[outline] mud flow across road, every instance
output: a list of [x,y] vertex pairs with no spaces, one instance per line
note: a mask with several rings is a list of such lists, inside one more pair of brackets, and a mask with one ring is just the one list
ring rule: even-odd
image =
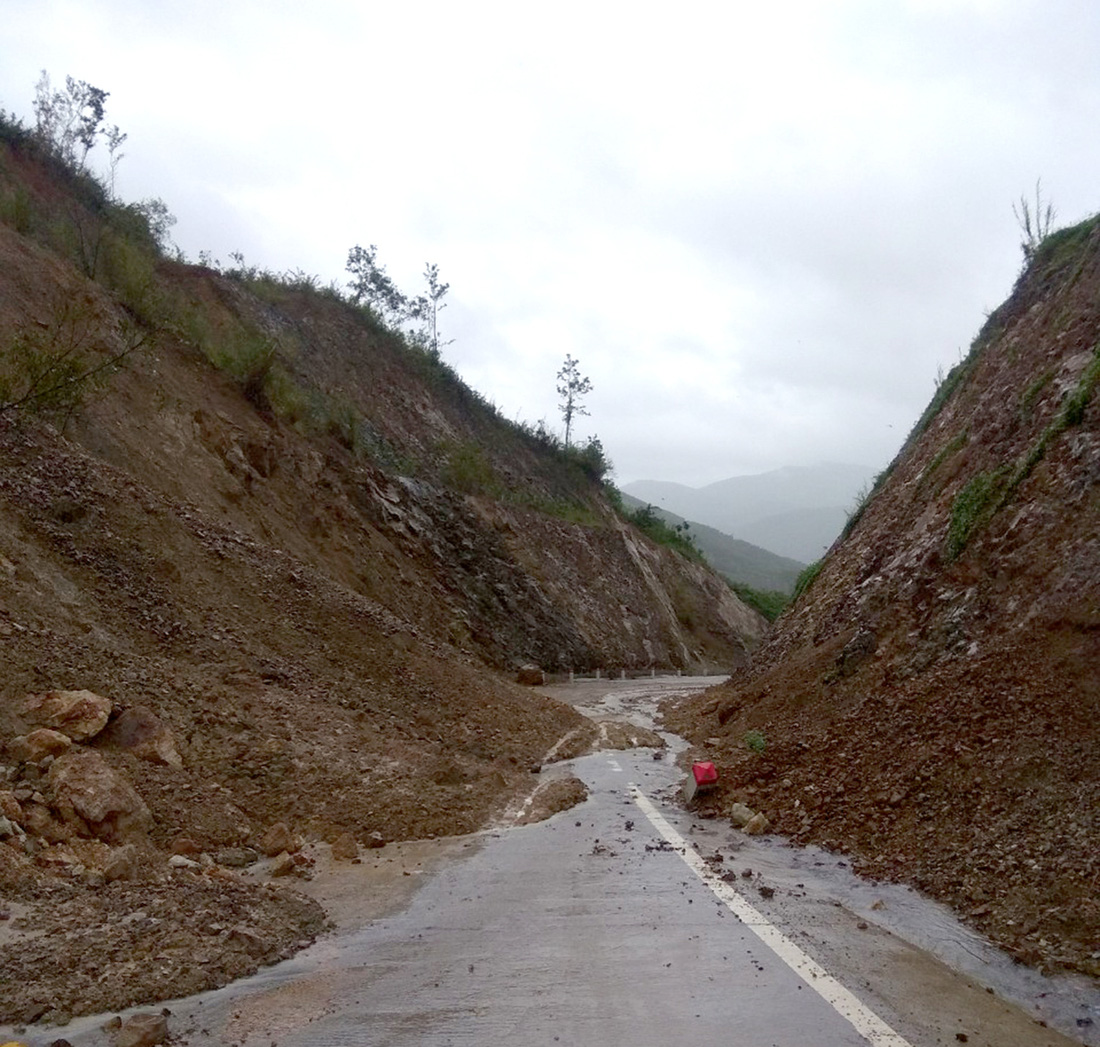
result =
[[[789,848],[779,839],[748,838],[722,821],[700,822],[678,805],[680,739],[651,733],[658,700],[707,681],[670,680],[591,682],[550,690],[598,721],[606,749],[544,768],[531,787],[576,776],[588,788],[586,800],[541,822],[523,825],[514,806],[505,825],[476,836],[393,852],[346,874],[360,877],[371,911],[356,906],[356,891],[343,873],[319,876],[321,891],[340,897],[340,931],[276,968],[222,990],[170,1005],[177,1043],[256,1047],[310,1045],[662,1045],[695,1042],[755,1047],[868,1044],[897,1047],[960,1043],[1005,1047],[1098,1043],[1087,1021],[1100,1022],[1100,999],[1088,988],[1015,972],[989,947],[953,922],[945,911],[902,887],[859,882],[833,854]],[[74,1022],[64,1035],[75,1047],[108,1043],[99,1019]]]

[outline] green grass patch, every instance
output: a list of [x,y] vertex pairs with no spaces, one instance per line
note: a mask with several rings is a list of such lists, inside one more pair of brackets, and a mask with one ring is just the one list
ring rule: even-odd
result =
[[1001,497],[1005,481],[1005,469],[979,473],[970,480],[956,496],[952,505],[947,541],[947,558],[953,561],[963,550],[972,536],[993,514],[1001,503]]
[[969,430],[965,429],[957,435],[937,453],[921,475],[918,486],[922,485],[929,480],[946,461],[960,451],[969,442]]
[[1052,380],[1054,376],[1053,370],[1048,370],[1033,381],[1027,388],[1021,396],[1020,405],[1020,415],[1023,420],[1027,420],[1031,416],[1034,406],[1043,390]]
[[1067,398],[1060,412],[1030,448],[1014,465],[979,474],[971,479],[953,501],[947,540],[947,554],[949,561],[957,558],[975,533],[997,512],[1011,500],[1017,490],[1045,455],[1048,448],[1057,436],[1067,429],[1080,424],[1100,378],[1100,344],[1098,344],[1075,389]]
[[821,559],[810,564],[800,572],[796,581],[791,601],[796,602],[811,586],[821,571],[825,561]]
[[741,601],[756,610],[770,622],[775,621],[791,601],[791,597],[786,593],[776,590],[759,590],[741,582],[729,581],[730,586]]
[[1060,433],[1083,422],[1087,406],[1093,395],[1100,376],[1100,342],[1093,350],[1093,357],[1085,368],[1074,390],[1067,398],[1055,420],[1051,422],[1024,456],[1018,461],[1004,490],[1000,503],[1002,505],[1012,497],[1017,489],[1027,478],[1041,459],[1052,442]]
[[552,498],[527,491],[505,490],[500,497],[502,501],[574,524],[585,527],[596,528],[605,526],[604,522],[593,508],[578,501],[562,498]]
[[457,443],[444,447],[445,463],[442,473],[443,482],[449,487],[464,494],[482,494],[498,497],[502,492],[502,486],[483,448],[474,443]]
[[767,746],[766,737],[763,732],[757,729],[749,729],[743,736],[743,741],[747,748],[757,754],[763,754]]

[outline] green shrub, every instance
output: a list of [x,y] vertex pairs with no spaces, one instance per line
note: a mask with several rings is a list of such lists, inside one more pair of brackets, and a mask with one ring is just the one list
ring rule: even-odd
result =
[[263,392],[265,400],[274,414],[291,424],[309,431],[317,426],[319,417],[323,414],[323,405],[318,404],[313,396],[295,380],[281,360],[275,359],[263,379]]
[[626,519],[653,541],[674,549],[692,561],[700,563],[705,562],[705,557],[695,543],[694,536],[690,534],[689,526],[686,522],[672,526],[659,517],[652,505],[646,505],[626,514]]
[[114,292],[123,306],[139,321],[151,327],[158,327],[165,319],[164,300],[159,288],[155,270],[155,257],[149,248],[144,248],[112,232],[107,232],[100,252],[101,256],[102,282]]
[[625,513],[622,493],[619,490],[614,484],[609,481],[605,480],[602,485],[603,493],[611,507],[620,515],[624,515]]
[[108,333],[103,331],[95,311],[82,299],[63,295],[56,302],[50,322],[43,328],[33,325],[16,330],[0,348],[0,415],[11,415],[47,413],[58,415],[66,422],[91,394],[105,386],[111,377],[125,366],[128,358],[146,346],[146,333],[129,324]]
[[751,729],[746,731],[743,737],[744,745],[754,753],[761,754],[766,750],[766,737],[763,732],[757,729]]
[[579,446],[575,445],[564,447],[564,454],[567,459],[578,466],[590,480],[601,481],[612,469],[612,464],[606,455],[601,442],[597,437],[593,436],[584,444]]
[[31,232],[34,222],[34,212],[30,196],[25,187],[20,185],[14,187],[0,196],[0,220],[15,229],[19,234],[26,235]]
[[329,434],[333,436],[344,446],[356,456],[363,452],[363,443],[360,437],[361,414],[353,404],[345,399],[337,399],[329,405],[325,415],[325,427]]

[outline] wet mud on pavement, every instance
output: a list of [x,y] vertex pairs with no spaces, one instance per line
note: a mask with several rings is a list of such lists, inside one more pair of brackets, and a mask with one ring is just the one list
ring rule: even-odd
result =
[[[169,1005],[174,1043],[249,1046],[394,1044],[663,1045],[688,1041],[749,1047],[866,1044],[897,1047],[965,1043],[1002,1047],[1099,1043],[1100,999],[1095,990],[1016,969],[942,910],[903,887],[859,882],[835,855],[745,836],[723,822],[700,822],[673,802],[681,777],[672,757],[684,743],[667,735],[671,750],[657,755],[651,748],[605,751],[547,768],[539,778],[573,773],[588,786],[589,799],[543,823],[498,829],[475,837],[416,845],[406,854],[379,852],[372,870],[331,870],[317,887],[340,903],[334,912],[342,930],[292,959],[225,989]],[[640,794],[697,857],[783,937],[820,964],[882,1022],[882,1028],[853,1025],[761,940],[691,868],[635,799]],[[595,718],[650,726],[657,700],[703,681],[673,679],[591,683],[548,689]],[[100,1017],[21,1039],[37,1047],[64,1035],[74,1046],[107,1044]],[[1035,1018],[1060,1023],[1075,1039],[1038,1025]],[[357,896],[372,881],[370,901]],[[999,998],[1011,992],[1020,1007]]]

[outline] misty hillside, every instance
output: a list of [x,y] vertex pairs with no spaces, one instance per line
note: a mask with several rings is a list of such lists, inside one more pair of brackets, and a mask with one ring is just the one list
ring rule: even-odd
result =
[[[787,836],[852,854],[865,874],[908,882],[941,899],[1020,960],[1045,970],[1072,969],[1100,979],[1100,803],[1100,401],[1100,219],[1095,218],[1031,244],[1028,265],[1006,302],[992,313],[966,356],[949,374],[849,530],[778,622],[747,673],[679,709],[669,722],[720,756],[728,798],[749,798]],[[744,743],[748,731],[764,741],[754,752]]]
[[866,467],[836,463],[821,463],[814,466],[791,466],[760,474],[733,477],[698,488],[667,481],[640,480],[623,486],[624,493],[778,554],[805,563],[819,559],[840,532],[860,492],[873,479],[873,470]]
[[[711,566],[731,581],[745,584],[759,590],[780,592],[790,594],[800,573],[806,565],[801,562],[776,555],[763,548],[732,537],[716,529],[694,521],[689,521],[665,509],[654,507],[653,511],[672,528],[687,525],[689,533]],[[628,494],[623,494],[624,505],[633,511],[642,508],[647,504]]]

